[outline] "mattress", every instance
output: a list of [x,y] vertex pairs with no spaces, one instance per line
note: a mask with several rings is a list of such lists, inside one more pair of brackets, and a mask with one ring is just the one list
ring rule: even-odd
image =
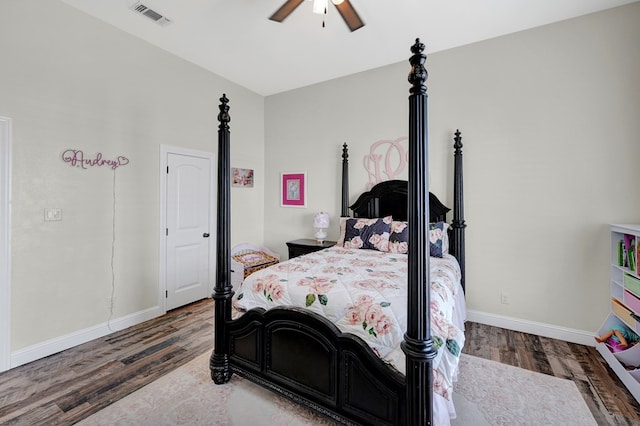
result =
[[[304,307],[329,319],[342,331],[358,335],[383,359],[401,372],[405,372],[405,358],[399,344],[403,341],[407,320],[407,255],[374,250],[334,247],[326,249],[288,260],[255,272],[247,277],[234,297],[234,307],[240,310],[247,310],[258,307],[268,309],[278,306],[291,306]],[[464,323],[466,312],[463,293],[460,283],[461,274],[459,264],[453,256],[446,254],[442,258],[430,257],[430,288],[431,332],[437,354],[433,361],[434,379],[434,393],[442,398],[435,402],[446,406],[447,417],[456,415],[451,402],[453,384],[457,376],[458,362],[464,342]]]

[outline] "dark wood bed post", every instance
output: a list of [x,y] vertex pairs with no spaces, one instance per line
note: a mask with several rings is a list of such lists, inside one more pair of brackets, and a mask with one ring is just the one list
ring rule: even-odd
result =
[[407,424],[415,426],[431,425],[433,420],[432,411],[433,404],[432,385],[433,380],[432,363],[437,353],[432,340],[430,326],[429,236],[428,145],[426,70],[424,64],[427,56],[422,53],[425,46],[417,38],[415,44],[410,48],[413,54],[409,60],[412,67],[408,79],[412,85],[409,98],[409,152],[408,187],[408,220],[409,228],[408,241],[410,249],[408,253],[408,296],[407,329],[401,347],[406,356],[406,378]]
[[349,215],[348,209],[349,203],[349,186],[348,155],[348,148],[346,142],[343,144],[342,163],[342,190],[341,213],[341,217],[348,217]]
[[216,279],[214,291],[212,295],[215,304],[214,321],[214,349],[210,359],[211,377],[216,384],[224,384],[230,380],[232,373],[229,362],[230,345],[226,322],[231,320],[231,299],[233,294],[230,276],[230,137],[229,124],[230,120],[228,104],[229,100],[224,93],[220,101],[218,119],[219,120],[218,143],[217,211],[218,215],[217,221],[216,268]]
[[455,134],[454,143],[454,209],[452,225],[452,231],[453,245],[452,243],[453,254],[458,260],[462,272],[461,285],[464,291],[466,291],[465,282],[465,230],[466,226],[464,218],[463,176],[462,153],[462,147],[463,147],[461,134],[458,129]]

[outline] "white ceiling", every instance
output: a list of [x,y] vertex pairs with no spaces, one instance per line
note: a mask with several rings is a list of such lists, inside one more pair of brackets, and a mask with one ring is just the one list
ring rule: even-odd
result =
[[352,34],[330,2],[325,25],[322,29],[322,15],[312,14],[312,1],[305,1],[282,24],[267,20],[286,0],[142,0],[143,4],[174,21],[165,28],[129,9],[136,0],[61,0],[64,2],[144,40],[264,96],[265,96],[409,59],[411,46],[417,36],[426,45],[426,54],[638,1],[631,0],[350,0],[366,25]]

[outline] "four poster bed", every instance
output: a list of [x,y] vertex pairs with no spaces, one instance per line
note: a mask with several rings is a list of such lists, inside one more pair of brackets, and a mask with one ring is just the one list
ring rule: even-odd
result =
[[[220,106],[218,182],[217,275],[213,298],[215,302],[214,347],[210,362],[212,379],[218,384],[225,384],[234,372],[343,424],[418,425],[448,423],[452,409],[450,393],[464,339],[464,229],[462,187],[462,147],[460,133],[455,136],[454,217],[447,233],[446,214],[450,210],[428,191],[426,78],[424,46],[418,39],[411,49],[409,132],[409,181],[394,180],[380,183],[364,193],[349,207],[347,146],[343,146],[341,236],[336,246],[289,260],[254,273],[245,280],[234,299],[230,277],[230,180],[228,99],[223,95]],[[237,319],[231,320],[232,303],[246,312]],[[347,218],[350,207],[354,218]]]

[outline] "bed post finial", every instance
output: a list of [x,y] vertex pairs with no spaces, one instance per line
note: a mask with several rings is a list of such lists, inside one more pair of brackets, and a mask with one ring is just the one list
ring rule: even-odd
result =
[[217,207],[216,244],[217,261],[216,266],[216,277],[214,289],[212,296],[214,300],[214,349],[210,359],[210,365],[211,377],[216,384],[223,384],[228,382],[231,378],[232,373],[229,362],[230,347],[229,336],[225,323],[231,320],[231,300],[233,293],[231,281],[230,236],[230,139],[229,124],[230,120],[228,99],[224,93],[220,100],[218,119],[219,120],[218,141]]
[[453,240],[451,245],[452,253],[458,261],[460,266],[462,275],[461,284],[463,290],[466,290],[465,283],[465,228],[463,195],[462,150],[463,147],[461,133],[459,129],[455,132],[454,145],[454,210],[452,224],[452,236]]
[[422,94],[426,95],[427,91],[426,81],[428,76],[427,70],[424,66],[424,62],[426,61],[426,56],[423,52],[425,45],[421,43],[419,38],[416,38],[415,44],[411,48],[412,55],[409,61],[412,67],[407,80],[412,84],[410,91],[411,94]]
[[230,120],[229,109],[230,108],[228,104],[229,100],[226,96],[224,93],[220,99],[220,103],[219,108],[220,111],[218,115],[219,126],[219,130],[229,130],[229,124]]
[[342,189],[341,212],[341,217],[348,217],[349,215],[348,211],[349,203],[349,184],[348,177],[349,179],[348,170],[348,147],[346,141],[343,145],[342,162]]

